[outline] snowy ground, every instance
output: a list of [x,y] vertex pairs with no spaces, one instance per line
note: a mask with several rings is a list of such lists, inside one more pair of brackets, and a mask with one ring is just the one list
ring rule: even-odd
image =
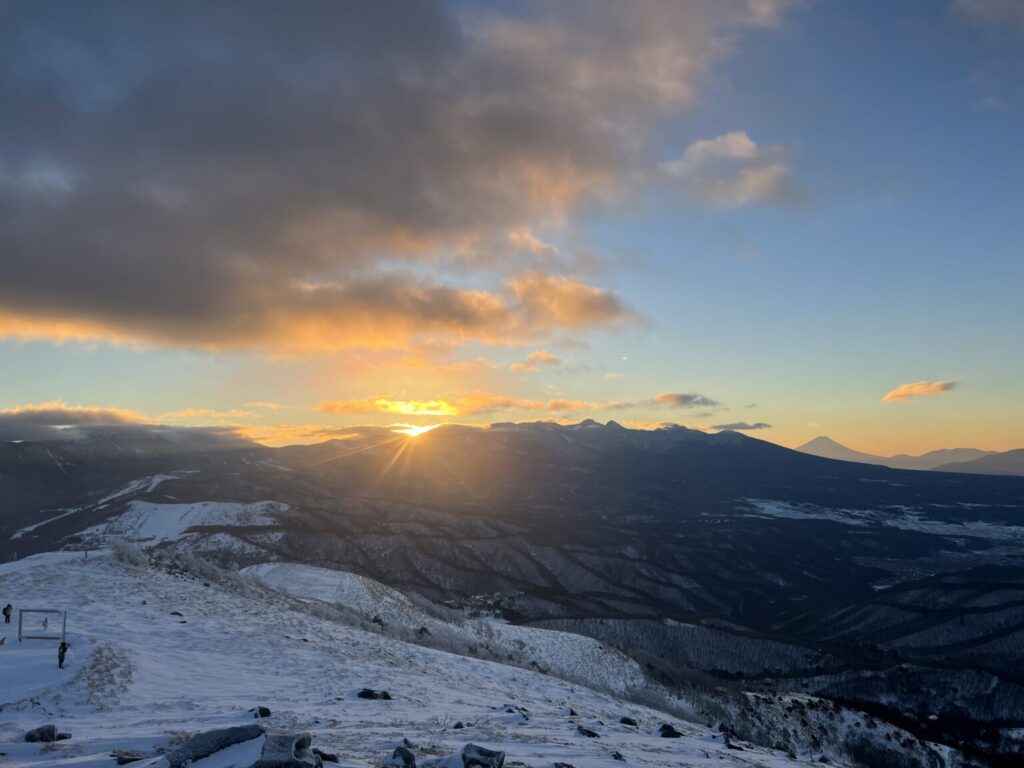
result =
[[276,523],[271,514],[281,514],[287,511],[287,505],[272,501],[262,501],[248,504],[229,502],[204,501],[193,503],[156,503],[137,500],[131,500],[126,511],[107,523],[85,530],[82,535],[87,540],[103,541],[112,536],[119,537],[150,545],[179,539],[191,528],[207,526],[271,526]]
[[[592,638],[568,632],[512,625],[493,619],[464,620],[455,622],[434,615],[416,606],[406,595],[376,581],[359,575],[294,563],[265,563],[247,568],[243,572],[271,588],[304,600],[314,600],[353,609],[368,621],[381,620],[389,627],[426,628],[434,639],[449,638],[457,642],[457,647],[487,645],[503,659],[513,657],[520,666],[533,662],[535,667],[559,677],[620,695],[643,685],[646,678],[637,662]],[[432,645],[427,638],[421,644]]]
[[[0,600],[21,607],[67,608],[71,649],[66,670],[57,670],[55,642],[17,642],[15,623],[0,651],[0,765],[113,767],[112,748],[153,752],[189,733],[252,721],[248,709],[263,704],[274,712],[265,723],[274,729],[311,731],[316,746],[339,755],[344,766],[378,766],[404,736],[417,743],[421,757],[451,754],[470,742],[508,751],[508,765],[551,766],[558,761],[577,766],[779,766],[801,764],[778,753],[749,747],[741,751],[727,749],[718,734],[539,673],[417,647],[318,618],[301,603],[258,588],[228,589],[188,576],[118,563],[110,555],[94,553],[85,561],[80,553],[51,553],[0,566]],[[49,746],[23,743],[24,731],[51,721],[74,738]],[[193,768],[225,768],[230,764],[247,765],[255,748],[252,744],[195,764]],[[355,695],[362,687],[389,690],[392,701],[365,701]],[[668,721],[685,734],[679,739],[659,738],[657,728]],[[578,724],[601,734],[595,739],[578,734]],[[638,729],[618,723],[623,715],[637,719]]]

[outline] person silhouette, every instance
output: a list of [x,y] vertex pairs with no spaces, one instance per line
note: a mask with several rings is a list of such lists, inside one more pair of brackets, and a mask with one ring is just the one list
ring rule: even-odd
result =
[[64,669],[64,666],[66,654],[70,647],[66,641],[62,641],[58,648],[58,660],[60,669]]

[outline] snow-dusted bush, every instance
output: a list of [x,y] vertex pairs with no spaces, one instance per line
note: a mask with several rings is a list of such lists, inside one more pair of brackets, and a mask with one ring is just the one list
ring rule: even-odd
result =
[[108,542],[111,549],[114,559],[120,562],[133,567],[141,567],[149,564],[149,558],[139,546],[122,538],[113,537]]

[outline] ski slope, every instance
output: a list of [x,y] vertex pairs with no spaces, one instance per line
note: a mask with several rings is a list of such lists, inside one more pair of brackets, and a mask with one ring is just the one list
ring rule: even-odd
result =
[[[378,767],[404,737],[416,743],[421,759],[453,754],[469,741],[508,752],[507,764],[540,767],[562,762],[581,768],[632,766],[761,766],[768,768],[804,764],[779,753],[752,747],[728,750],[717,733],[548,675],[416,646],[319,618],[308,603],[247,583],[219,585],[186,574],[117,562],[110,553],[60,553],[40,555],[0,566],[0,601],[26,606],[68,609],[70,651],[66,670],[58,670],[54,643],[17,643],[15,629],[0,650],[0,748],[5,766],[67,766],[97,768],[116,765],[111,749],[131,749],[153,754],[193,732],[251,722],[250,708],[269,706],[273,715],[262,723],[275,730],[311,732],[315,746],[338,754],[341,766]],[[252,744],[193,763],[193,768],[223,768],[248,765]],[[49,745],[23,743],[25,731],[51,721],[74,738]],[[391,701],[362,700],[355,695],[363,687],[389,691]],[[663,722],[681,730],[683,738],[667,739],[656,735]],[[580,724],[600,734],[594,739],[579,734]],[[637,729],[618,722],[623,715],[636,719]]]

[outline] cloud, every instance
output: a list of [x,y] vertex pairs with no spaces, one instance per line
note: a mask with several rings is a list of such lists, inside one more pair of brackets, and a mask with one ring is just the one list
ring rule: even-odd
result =
[[722,431],[730,430],[735,431],[747,431],[767,429],[771,429],[772,425],[762,422],[750,423],[743,421],[733,423],[714,425],[710,428]]
[[716,407],[721,405],[719,402],[700,394],[692,393],[660,393],[652,399],[653,404],[658,405],[680,408],[705,407]]
[[735,208],[753,204],[790,204],[800,197],[791,177],[791,169],[780,146],[759,146],[744,132],[736,131],[708,139],[701,139],[690,145],[679,160],[665,163],[661,166],[667,173],[681,181],[687,194],[698,200],[715,206]]
[[535,371],[544,366],[557,366],[562,363],[562,359],[558,356],[545,350],[538,350],[529,354],[522,362],[511,365],[510,369],[514,371]]
[[531,411],[568,412],[617,410],[633,407],[630,403],[619,401],[587,401],[567,399],[535,399],[484,393],[462,393],[431,400],[410,400],[387,397],[322,402],[316,407],[320,412],[344,414],[361,414],[378,413],[408,416],[451,417],[465,417],[512,410]]
[[254,411],[241,409],[220,410],[206,407],[192,407],[161,415],[158,421],[168,422],[207,420],[221,421],[256,417],[260,415]]
[[355,414],[381,413],[403,415],[432,416],[455,416],[460,415],[459,407],[444,400],[402,400],[380,397],[375,399],[328,401],[322,402],[316,407],[319,411],[328,413]]
[[251,408],[275,411],[283,409],[285,406],[276,402],[268,401],[254,401],[245,403],[246,407]]
[[116,303],[102,309],[108,319],[85,322],[34,320],[30,315],[0,315],[0,333],[22,338],[144,340],[161,344],[183,343],[207,349],[271,347],[287,351],[310,351],[365,347],[392,347],[420,334],[441,334],[456,339],[500,343],[544,338],[552,331],[566,331],[597,327],[617,327],[637,322],[637,316],[614,293],[571,278],[530,272],[494,291],[462,289],[402,274],[383,274],[346,283],[281,285],[275,295],[267,296],[258,311],[251,307],[236,306],[239,296],[224,296],[217,324],[200,311],[196,315],[169,307],[163,319],[140,312],[132,328],[120,327],[120,320],[110,315],[120,309]]
[[517,299],[517,305],[521,311],[521,320],[529,327],[536,325],[561,329],[570,329],[591,326],[610,326],[626,324],[637,321],[637,315],[624,305],[614,293],[562,276],[552,276],[537,272],[531,272],[511,281],[510,286]]
[[24,405],[9,409],[0,410],[0,441],[27,440],[25,441],[67,439],[77,435],[76,427],[139,424],[148,421],[143,415],[126,409],[69,405],[61,401],[53,401],[44,403]]
[[1024,36],[1024,4],[1016,0],[953,0],[951,8],[954,12],[964,17],[975,24],[1011,29]]
[[922,381],[901,385],[887,393],[882,399],[883,402],[896,403],[910,400],[921,397],[938,395],[951,390],[957,386],[957,382],[949,381]]
[[479,247],[519,231],[512,246],[545,251],[532,232],[570,217],[581,206],[626,195],[650,167],[651,138],[664,123],[693,102],[710,67],[734,49],[744,30],[778,24],[783,2],[573,2],[526,5],[510,12],[412,0],[348,3],[315,2],[287,15],[274,3],[222,2],[213,10],[200,3],[136,4],[101,0],[87,4],[6,6],[0,36],[0,270],[0,335],[60,340],[83,339],[221,349],[299,350],[404,344],[422,334],[504,344],[514,333],[542,339],[556,332],[619,326],[633,315],[614,294],[561,267],[512,275]]
[[525,251],[534,255],[549,257],[556,257],[558,254],[558,248],[541,240],[528,230],[524,228],[519,228],[508,232],[507,237],[509,245],[518,250]]

